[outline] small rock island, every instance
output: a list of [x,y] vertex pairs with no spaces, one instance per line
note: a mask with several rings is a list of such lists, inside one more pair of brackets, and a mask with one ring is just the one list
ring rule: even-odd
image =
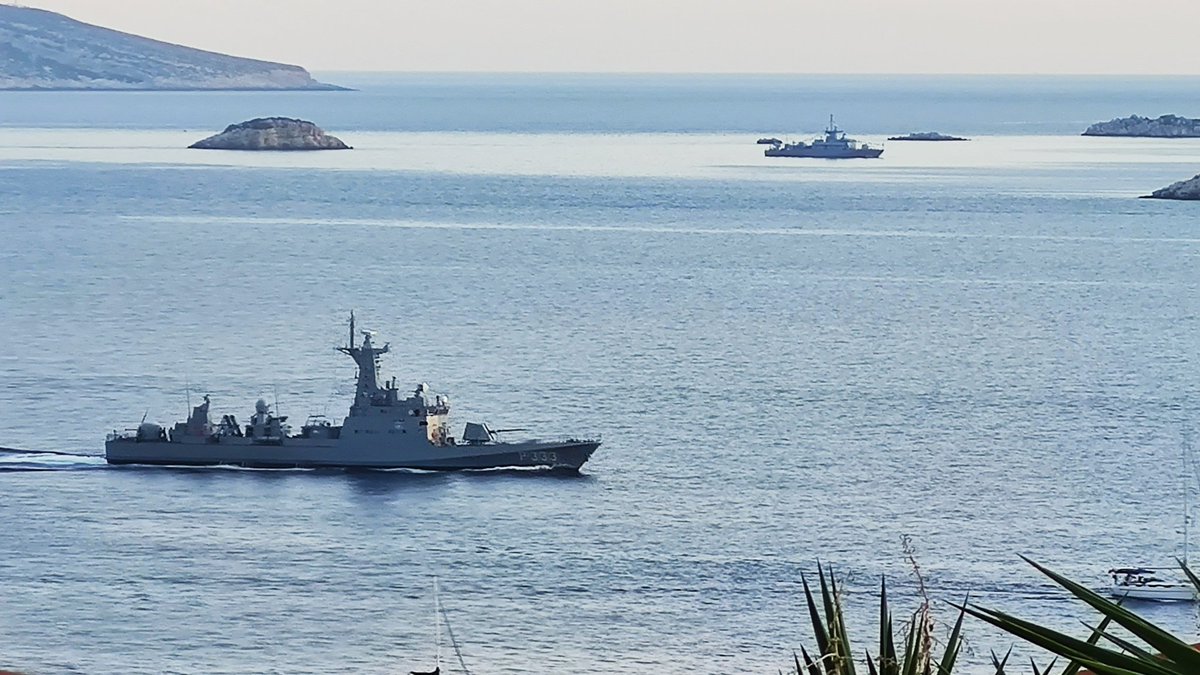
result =
[[1149,195],[1145,195],[1140,198],[1183,200],[1200,200],[1200,174],[1192,178],[1177,182],[1163,188],[1156,190]]
[[914,132],[906,135],[889,137],[887,140],[892,141],[966,141],[971,139],[968,138],[942,134],[934,131],[926,132]]
[[310,121],[284,117],[255,118],[253,120],[227,126],[223,132],[198,141],[188,147],[194,149],[207,149],[267,151],[346,150],[351,148],[339,139],[326,133]]
[[1084,131],[1082,135],[1091,136],[1177,138],[1200,137],[1200,119],[1187,118],[1171,114],[1153,119],[1136,115],[1093,124]]

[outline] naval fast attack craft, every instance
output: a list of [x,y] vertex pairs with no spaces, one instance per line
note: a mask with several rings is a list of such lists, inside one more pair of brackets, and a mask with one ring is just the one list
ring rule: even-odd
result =
[[533,440],[506,442],[487,424],[467,423],[461,439],[450,436],[448,424],[449,402],[446,396],[432,394],[423,383],[405,398],[397,389],[394,382],[380,381],[380,357],[389,352],[389,345],[374,347],[370,333],[364,331],[362,345],[355,346],[354,318],[351,314],[349,344],[337,350],[351,357],[358,366],[356,396],[341,426],[336,426],[320,417],[311,417],[294,435],[286,416],[277,416],[261,398],[248,424],[241,425],[233,415],[224,415],[215,424],[209,416],[209,397],[193,408],[188,420],[169,429],[145,421],[134,430],[109,434],[104,448],[107,463],[187,466],[226,465],[260,468],[343,468],[452,470],[523,467],[578,471],[600,445],[599,439]]
[[835,125],[831,114],[829,126],[825,131],[824,138],[818,138],[809,143],[801,142],[787,143],[775,138],[761,138],[756,143],[770,146],[763,152],[766,157],[796,157],[834,159],[857,158],[879,158],[884,148],[876,148],[846,137],[844,132]]

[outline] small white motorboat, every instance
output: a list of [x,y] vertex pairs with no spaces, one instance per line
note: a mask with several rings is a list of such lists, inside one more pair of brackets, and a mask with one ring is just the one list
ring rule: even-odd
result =
[[1197,589],[1190,583],[1186,581],[1177,582],[1165,580],[1157,576],[1158,571],[1148,568],[1135,567],[1131,568],[1115,568],[1108,571],[1112,579],[1111,595],[1119,599],[1158,601],[1174,601],[1195,602],[1197,598]]

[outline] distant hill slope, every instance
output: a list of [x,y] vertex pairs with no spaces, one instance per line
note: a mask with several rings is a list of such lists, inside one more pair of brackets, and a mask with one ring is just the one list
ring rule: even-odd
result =
[[84,23],[50,11],[0,4],[0,89],[341,89],[317,81],[302,67],[225,55],[159,41]]

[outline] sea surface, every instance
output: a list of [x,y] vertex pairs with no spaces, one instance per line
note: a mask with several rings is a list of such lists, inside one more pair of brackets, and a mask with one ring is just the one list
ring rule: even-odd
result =
[[[964,597],[1082,635],[1094,617],[1019,559],[1024,554],[1099,589],[1111,565],[1167,565],[1184,552],[1184,514],[1198,492],[1184,437],[1200,428],[1200,212],[1196,204],[1135,199],[1200,171],[1200,140],[1080,138],[1087,124],[1132,113],[1200,115],[1200,79],[1140,78],[394,75],[322,73],[358,91],[287,93],[0,93],[0,447],[67,455],[0,452],[0,665],[38,673],[394,673],[433,668],[435,577],[463,658],[474,673],[778,673],[810,639],[800,582],[825,562],[842,578],[859,650],[873,649],[878,579],[886,574],[899,613],[913,609],[920,593],[901,541],[907,535],[941,622]],[[455,428],[472,419],[547,435],[603,434],[603,446],[577,478],[511,470],[462,474],[106,467],[101,458],[105,434],[148,420],[171,424],[207,393],[217,414],[247,415],[261,396],[298,423],[309,414],[344,415],[353,388],[353,364],[338,352],[350,312],[392,346],[384,372],[450,394]],[[310,118],[357,149],[341,153],[251,154],[183,149],[230,123],[272,113]],[[823,129],[829,114],[861,141],[926,129],[972,136],[970,143],[887,143],[881,160],[765,159],[757,137],[804,138]],[[1005,651],[1013,640],[968,620],[967,673],[985,673],[989,650]],[[1196,635],[1194,607],[1137,607],[1179,634]]]

